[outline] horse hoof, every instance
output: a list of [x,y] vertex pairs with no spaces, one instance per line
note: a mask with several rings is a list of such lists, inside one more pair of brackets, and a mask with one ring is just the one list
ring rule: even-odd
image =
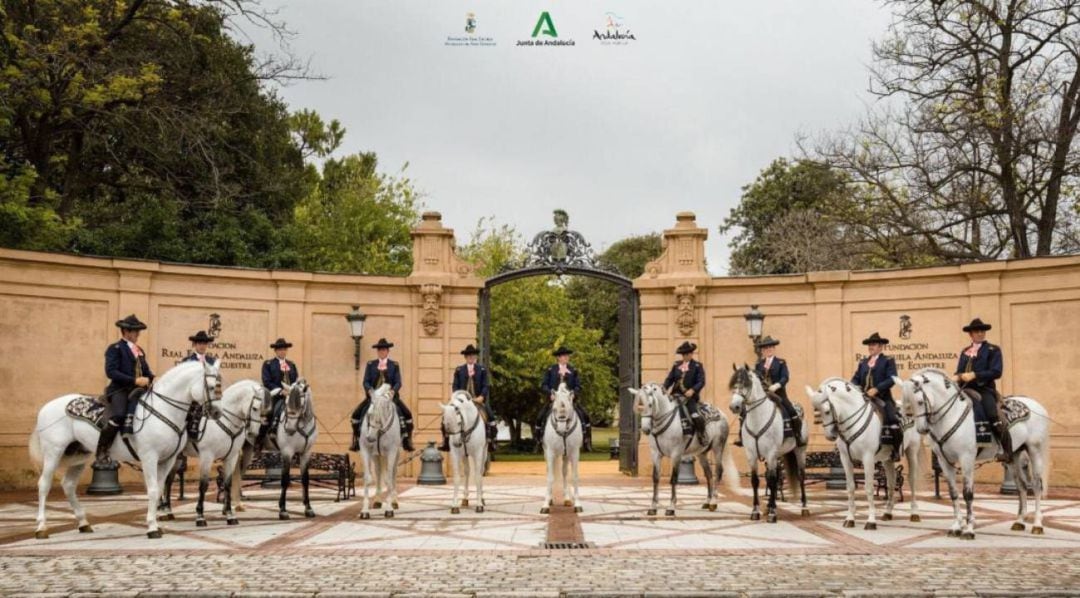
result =
[[770,513],[767,517],[767,522],[770,523],[777,523],[777,515],[774,513]]
[[160,519],[164,521],[174,521],[175,519],[175,515],[171,513],[168,513],[161,516]]
[[35,539],[42,540],[49,538],[49,532],[46,530],[39,530],[35,532]]
[[305,518],[312,518],[316,517],[316,515],[313,509],[309,507],[305,509]]
[[867,521],[864,527],[864,530],[877,530],[877,523],[875,522],[871,522]]
[[485,508],[483,505],[479,505],[475,507],[475,512],[478,513],[483,513],[485,512]]
[[674,509],[669,509],[665,510],[665,516],[671,517],[675,517],[676,513]]
[[701,507],[702,510],[708,510],[710,509],[710,505],[708,503],[704,503]]
[[960,537],[965,540],[974,540],[975,538],[975,533],[973,532],[963,532]]
[[382,502],[380,501],[375,501],[371,504],[373,509],[378,509],[382,508]]
[[1034,535],[1044,535],[1044,530],[1042,526],[1033,526],[1031,533]]
[[656,516],[657,514],[657,510],[655,509],[649,509],[646,514],[648,515],[646,516]]
[[391,505],[392,509],[397,510],[399,509],[399,504],[396,502],[392,502]]
[[155,530],[147,532],[147,537],[150,539],[158,539],[162,538],[162,532],[159,530]]
[[892,521],[894,516],[890,513],[884,513],[882,516],[882,520],[885,521]]
[[803,517],[807,517],[811,515],[810,509],[804,508],[801,511],[801,516]]
[[542,507],[540,510],[540,514],[545,514],[545,515],[550,513],[550,508],[548,507]]
[[200,519],[196,520],[196,526],[201,528],[203,527],[207,527],[207,522],[203,519]]
[[843,527],[846,528],[854,528],[855,526],[855,521],[850,519],[848,519],[843,522]]
[[394,511],[390,510],[388,510],[384,512],[384,518],[393,518],[394,516]]
[[573,501],[569,500],[564,500],[563,505],[565,507],[569,507],[573,506]]
[[235,526],[239,524],[239,523],[238,519],[234,518],[229,518],[231,519],[227,519],[227,525],[231,526]]
[[[461,506],[466,507],[470,506],[469,505],[469,500],[467,499],[463,499],[461,502]],[[397,507],[395,503],[394,508],[398,508]]]
[[708,509],[710,512],[714,512],[718,509],[717,505],[713,504],[710,504]]
[[575,506],[574,508],[574,512],[577,513],[579,513],[583,512],[583,507],[579,506]]
[[909,517],[910,522],[921,522],[921,516],[918,514],[913,514]]
[[280,511],[279,514],[279,520],[289,520],[290,516],[288,512],[284,511]]
[[751,513],[750,520],[755,521],[757,521],[761,519],[761,515],[759,512]]
[[93,533],[93,529],[91,525],[87,524],[79,527],[78,530],[81,533]]
[[236,505],[234,509],[237,512],[245,512],[247,508],[243,505]]
[[360,519],[365,520],[371,519],[370,518],[370,513],[368,512],[362,512],[360,515]]
[[460,508],[458,507],[452,507],[450,511],[450,513],[455,515],[460,514]]
[[1011,531],[1024,531],[1026,527],[1024,523],[1018,522],[1014,522],[1011,527]]

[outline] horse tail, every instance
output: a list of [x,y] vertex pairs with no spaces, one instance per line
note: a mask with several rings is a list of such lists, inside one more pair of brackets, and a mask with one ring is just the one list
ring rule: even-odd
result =
[[1042,482],[1041,495],[1044,499],[1048,494],[1050,473],[1052,468],[1051,459],[1051,455],[1049,443],[1049,437],[1040,445],[1041,463],[1041,471],[1038,473]]
[[721,461],[723,465],[724,472],[724,476],[722,481],[729,492],[734,495],[738,493],[740,486],[738,469],[733,455],[734,447],[728,448],[725,443],[721,448],[722,454]]
[[800,478],[800,465],[798,457],[795,449],[784,454],[784,467],[787,479],[787,487],[794,493],[795,489],[799,488]]
[[35,428],[29,438],[29,452],[32,463],[40,467],[43,463],[41,441],[38,430]]

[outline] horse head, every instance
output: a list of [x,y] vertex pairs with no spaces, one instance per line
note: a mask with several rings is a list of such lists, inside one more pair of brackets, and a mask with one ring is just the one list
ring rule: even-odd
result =
[[573,407],[574,393],[568,389],[564,383],[561,383],[555,393],[552,406],[552,412],[557,421],[565,421],[569,420],[573,412]]
[[371,406],[366,414],[368,432],[367,441],[373,443],[377,441],[380,433],[388,427],[394,414],[393,392],[389,384],[383,384],[371,392]]
[[652,421],[664,409],[664,405],[669,405],[671,401],[660,385],[653,383],[647,383],[639,389],[629,388],[631,394],[635,397],[634,404],[634,410],[642,414],[641,427],[642,431],[645,435],[649,435],[651,431]]
[[283,390],[286,394],[284,424],[286,434],[292,435],[296,433],[299,426],[302,422],[309,421],[312,414],[311,407],[311,392],[310,387],[304,378],[301,378],[291,385],[283,385]]
[[828,441],[833,442],[838,438],[837,416],[835,407],[833,403],[834,400],[843,400],[843,393],[850,393],[852,389],[850,383],[840,378],[834,378],[825,379],[816,392],[806,385],[806,391],[811,400],[815,421],[822,424],[825,437]]
[[915,372],[908,381],[903,381],[898,377],[894,377],[894,383],[901,388],[902,402],[902,409],[904,414],[914,418],[916,430],[921,434],[925,434],[930,431],[931,423],[930,419],[935,405],[943,405],[952,395],[960,392],[946,372],[933,368],[927,368]]
[[212,419],[220,416],[222,393],[222,382],[218,364],[211,364],[203,362],[189,362],[199,367],[191,369],[202,373],[189,385],[187,393],[192,401],[205,406],[207,413]]
[[729,407],[733,413],[742,413],[745,409],[748,401],[764,396],[764,392],[762,384],[755,372],[746,364],[740,368],[733,365],[733,373],[729,380],[729,389],[732,393],[732,398]]

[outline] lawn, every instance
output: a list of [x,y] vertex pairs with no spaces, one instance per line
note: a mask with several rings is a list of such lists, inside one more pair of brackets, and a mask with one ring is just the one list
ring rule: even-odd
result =
[[[593,428],[593,440],[594,452],[582,453],[581,461],[605,461],[610,460],[610,441],[619,437],[619,428]],[[503,447],[494,454],[495,461],[512,462],[544,461],[544,453],[507,453]]]

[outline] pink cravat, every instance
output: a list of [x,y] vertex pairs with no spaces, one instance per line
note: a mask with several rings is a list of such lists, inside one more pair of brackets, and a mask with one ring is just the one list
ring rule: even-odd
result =
[[868,362],[868,367],[872,368],[875,366],[878,356],[879,355],[873,355],[875,356],[871,356]]
[[286,360],[279,360],[280,367],[281,371],[286,372],[290,371],[290,368]]
[[568,366],[563,364],[559,364],[559,374],[560,376],[564,376],[568,375],[569,371]]
[[198,360],[203,363],[205,363],[205,355],[203,354],[198,354],[197,352],[198,358]]
[[971,358],[976,358],[982,343],[973,343],[964,353]]
[[387,361],[388,360],[380,359],[377,368],[378,370],[382,371],[387,369]]
[[689,362],[683,362],[679,367],[680,371],[684,372],[684,373],[688,372],[689,368]]
[[137,358],[143,355],[138,346],[130,342],[126,342],[129,348],[133,355]]
[[472,377],[474,374],[474,365],[472,364],[467,364],[467,372],[469,377]]
[[772,357],[766,359],[764,366],[765,369],[767,370],[771,368],[771,364],[773,359]]

